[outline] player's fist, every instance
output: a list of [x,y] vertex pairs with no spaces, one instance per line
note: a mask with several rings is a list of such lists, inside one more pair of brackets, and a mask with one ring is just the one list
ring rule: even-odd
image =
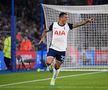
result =
[[92,17],[88,19],[88,22],[91,22],[95,20],[95,17]]

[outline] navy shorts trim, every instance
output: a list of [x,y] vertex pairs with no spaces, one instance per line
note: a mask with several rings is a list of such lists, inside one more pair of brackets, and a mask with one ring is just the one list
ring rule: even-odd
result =
[[47,56],[51,56],[55,58],[57,58],[55,59],[63,63],[65,58],[65,53],[67,52],[63,51],[57,51],[53,49],[49,48],[49,50],[47,54]]

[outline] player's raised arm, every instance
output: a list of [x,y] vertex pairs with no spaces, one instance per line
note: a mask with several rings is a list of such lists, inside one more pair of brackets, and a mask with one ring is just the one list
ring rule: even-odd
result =
[[92,17],[88,19],[86,19],[80,22],[73,25],[73,28],[76,28],[84,25],[93,21],[94,21],[94,19],[96,18]]

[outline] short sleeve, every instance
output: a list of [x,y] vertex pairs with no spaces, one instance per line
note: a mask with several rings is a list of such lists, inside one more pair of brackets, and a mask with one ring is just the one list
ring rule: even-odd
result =
[[70,30],[74,29],[73,28],[73,24],[68,23]]
[[53,27],[53,22],[49,27],[49,31],[52,31]]

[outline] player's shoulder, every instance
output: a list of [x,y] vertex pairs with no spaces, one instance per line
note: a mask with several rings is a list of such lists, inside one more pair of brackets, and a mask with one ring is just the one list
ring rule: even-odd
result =
[[71,30],[72,28],[73,30],[73,24],[71,23],[67,23],[67,24]]
[[54,27],[58,26],[58,22],[54,22],[50,25],[52,25],[52,27]]
[[58,24],[58,22],[53,22],[53,26],[55,24]]
[[49,31],[52,31],[53,30],[53,26],[57,25],[56,24],[56,22],[52,22],[52,23],[49,27]]
[[71,23],[66,23],[69,25],[74,25]]
[[57,22],[53,22],[49,25],[52,26],[55,24],[57,24]]

